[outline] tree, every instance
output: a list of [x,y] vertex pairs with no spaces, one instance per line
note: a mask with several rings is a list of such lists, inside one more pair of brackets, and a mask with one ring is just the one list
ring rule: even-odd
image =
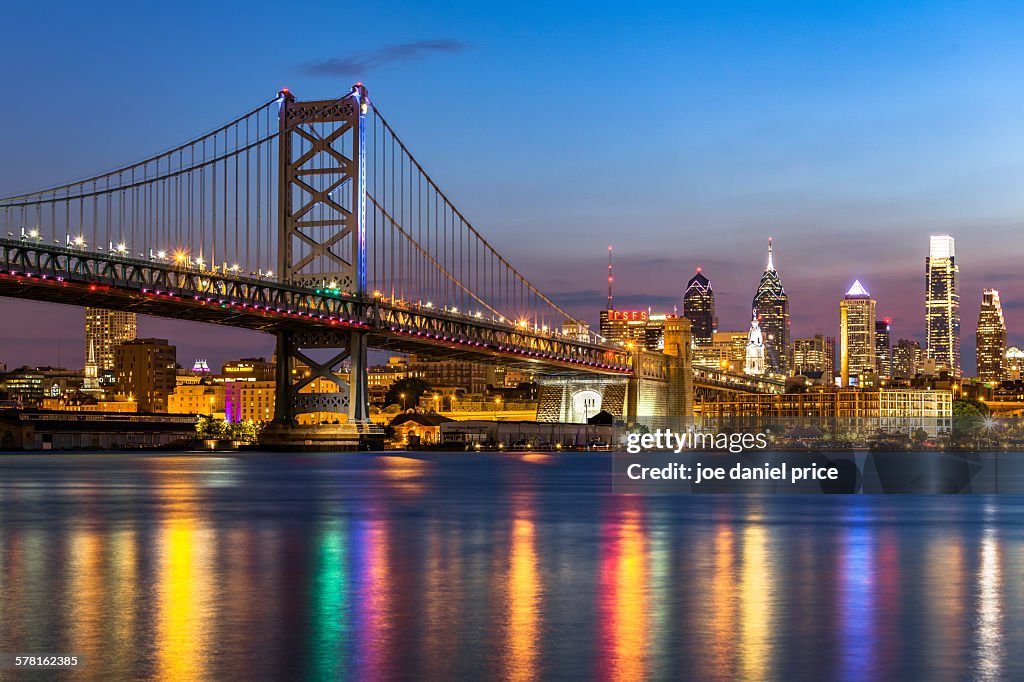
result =
[[981,428],[990,413],[989,408],[981,401],[971,398],[962,398],[953,401],[953,428],[954,434],[969,435],[976,435]]
[[389,388],[386,394],[384,404],[386,406],[394,404],[400,406],[403,410],[418,405],[420,397],[431,390],[430,386],[427,382],[420,378],[414,377],[409,377],[394,382]]

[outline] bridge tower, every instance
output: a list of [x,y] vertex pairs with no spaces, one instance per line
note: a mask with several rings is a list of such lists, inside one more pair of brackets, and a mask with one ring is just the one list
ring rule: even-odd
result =
[[[348,94],[337,100],[299,101],[286,89],[280,93],[279,134],[278,268],[282,281],[339,296],[352,295],[361,298],[366,292],[366,173],[365,124],[369,103],[366,89],[358,82]],[[350,423],[363,424],[369,423],[366,332],[360,331],[284,329],[276,334],[277,369],[275,419],[278,428],[294,425],[296,415],[312,412],[346,412]],[[302,392],[304,388],[315,383],[332,385],[335,390],[324,392]],[[336,373],[347,359],[350,364],[349,381],[342,381]],[[308,368],[308,372],[297,372],[298,363]]]

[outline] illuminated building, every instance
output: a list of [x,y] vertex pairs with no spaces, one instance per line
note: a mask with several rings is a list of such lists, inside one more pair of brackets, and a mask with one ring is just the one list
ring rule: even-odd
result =
[[900,338],[893,349],[892,377],[896,378],[909,379],[914,377],[921,372],[923,351],[918,341]]
[[84,357],[89,358],[91,354],[98,370],[113,370],[115,365],[114,346],[135,339],[137,334],[137,323],[135,313],[108,310],[97,308],[85,308],[85,328]]
[[873,374],[876,370],[875,339],[875,302],[858,280],[850,287],[840,305],[840,341],[841,347],[840,366],[841,386],[851,386],[850,378]]
[[742,372],[746,356],[746,349],[749,331],[715,331],[712,336],[712,340],[710,344],[696,346],[693,350],[693,364],[729,372],[738,373]]
[[779,374],[789,374],[792,366],[792,356],[789,303],[779,275],[774,266],[772,238],[769,238],[767,264],[753,299],[753,307],[763,335],[767,365],[771,372]]
[[875,343],[876,365],[876,372],[880,378],[889,378],[893,377],[892,370],[891,325],[891,318],[886,318],[875,322]]
[[176,349],[164,339],[136,339],[114,346],[114,368],[116,376],[116,390],[120,394],[138,402],[140,412],[167,412],[167,397],[176,389]]
[[386,365],[376,365],[368,368],[367,383],[371,404],[383,404],[387,392],[391,385],[397,381],[408,377],[408,366],[404,357],[391,356]]
[[605,340],[625,346],[630,343],[641,347],[646,345],[646,331],[649,313],[644,310],[625,311],[610,309],[600,311],[600,334]]
[[695,342],[699,345],[711,343],[717,323],[715,316],[715,301],[711,283],[702,273],[701,268],[697,268],[696,274],[689,281],[683,296],[683,316],[691,321],[693,337]]
[[470,393],[485,393],[488,384],[494,385],[496,383],[493,366],[477,362],[462,360],[414,355],[408,355],[408,377],[423,379],[432,389],[439,389],[445,387],[455,388]]
[[976,336],[976,357],[977,379],[988,382],[1000,382],[1006,378],[1004,367],[1006,352],[1006,328],[998,290],[984,288],[983,292]]
[[960,376],[960,326],[958,280],[958,267],[955,262],[954,241],[953,237],[932,235],[930,239],[930,249],[926,264],[926,356],[934,359],[938,370],[947,369],[955,376]]
[[664,314],[649,314],[647,322],[644,328],[644,335],[643,346],[646,350],[659,351],[664,350],[664,339],[665,323],[668,316]]
[[583,342],[589,342],[591,339],[590,328],[589,324],[580,320],[571,319],[563,321],[562,328],[562,335],[571,339]]
[[167,400],[167,412],[171,414],[193,414],[224,418],[225,414],[226,389],[224,384],[199,384],[195,385],[178,385]]
[[275,381],[276,362],[268,362],[262,357],[258,358],[246,358],[226,362],[222,367],[223,381]]
[[933,436],[951,427],[953,392],[949,389],[886,388],[880,389],[841,388],[833,386],[803,393],[761,394],[737,393],[733,395],[703,402],[700,406],[702,417],[713,419],[737,420],[770,420],[804,418],[837,419],[845,426],[866,434],[872,434],[879,430],[908,434],[920,427]]
[[758,323],[756,311],[753,314],[746,347],[744,367],[744,373],[750,375],[759,376],[764,374],[766,369],[765,364],[765,352],[763,341],[762,333]]
[[225,419],[233,424],[247,421],[258,422],[268,422],[272,420],[274,414],[276,383],[272,381],[230,381],[225,383]]
[[807,376],[813,376],[820,375],[823,381],[830,383],[834,372],[834,360],[832,352],[834,345],[834,338],[818,334],[812,337],[794,339],[794,373]]
[[1024,350],[1017,347],[1011,347],[1006,350],[1004,366],[1004,372],[1007,380],[1021,380],[1024,376]]

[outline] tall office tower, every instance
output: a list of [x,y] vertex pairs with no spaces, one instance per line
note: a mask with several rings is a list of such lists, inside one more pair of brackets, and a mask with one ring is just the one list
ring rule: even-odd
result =
[[875,373],[875,302],[858,280],[850,287],[840,305],[841,320],[840,329],[841,356],[840,365],[842,387],[850,386],[850,378]]
[[989,382],[999,382],[1005,380],[1006,332],[1006,328],[998,291],[993,289],[983,289],[976,339],[976,354],[977,379]]
[[891,318],[886,318],[875,322],[875,330],[876,372],[880,378],[892,378],[892,372],[891,323]]
[[792,354],[789,305],[787,296],[773,262],[772,239],[768,240],[768,260],[758,288],[753,299],[753,307],[763,335],[767,364],[771,371],[778,374],[790,374],[792,367]]
[[136,314],[132,313],[95,308],[85,308],[85,358],[92,358],[98,370],[114,370],[114,346],[135,339],[137,334]]
[[702,273],[702,268],[697,268],[696,274],[689,281],[683,296],[683,316],[691,321],[693,338],[698,345],[709,344],[712,340],[713,334],[717,326],[715,316],[715,304],[714,295],[710,281]]
[[932,235],[930,239],[929,255],[926,261],[926,356],[935,360],[936,368],[949,370],[954,376],[960,376],[960,326],[958,280],[958,268],[955,263],[954,242],[953,237]]
[[814,337],[794,339],[794,374],[801,374],[807,376],[820,375],[823,380],[830,383],[834,369],[831,363],[832,358],[827,337],[818,333]]
[[893,349],[892,377],[906,379],[913,378],[921,371],[923,351],[918,341],[900,338]]

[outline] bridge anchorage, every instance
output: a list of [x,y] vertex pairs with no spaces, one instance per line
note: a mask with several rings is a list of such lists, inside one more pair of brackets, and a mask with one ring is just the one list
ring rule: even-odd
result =
[[[281,445],[347,446],[370,434],[366,378],[367,348],[424,353],[526,367],[545,377],[606,377],[624,383],[639,367],[638,353],[607,343],[592,333],[563,335],[560,325],[571,316],[528,281],[473,226],[430,177],[374,105],[361,83],[332,100],[299,101],[287,90],[253,110],[194,140],[108,173],[0,200],[0,296],[114,309],[252,329],[276,335],[277,371],[276,417],[266,436]],[[344,413],[348,421],[335,427],[301,428],[295,417],[308,412]]]

